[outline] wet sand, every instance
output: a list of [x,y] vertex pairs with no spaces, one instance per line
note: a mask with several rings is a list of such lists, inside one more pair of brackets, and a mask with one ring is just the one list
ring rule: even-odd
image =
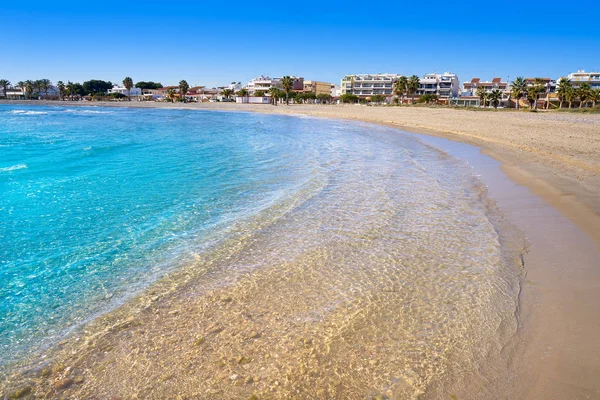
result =
[[[488,186],[489,193],[509,220],[526,234],[530,245],[524,263],[527,276],[520,295],[519,327],[516,333],[480,372],[488,379],[485,386],[478,377],[461,379],[447,394],[459,398],[594,398],[600,396],[600,355],[596,345],[600,333],[599,236],[598,213],[599,118],[595,115],[526,114],[407,108],[402,109],[312,106],[283,107],[210,104],[187,106],[194,108],[286,113],[353,119],[395,126],[479,145],[484,151],[503,163],[502,168],[513,181],[500,172],[500,165],[471,147],[432,139],[432,145],[469,161]],[[167,387],[174,376],[189,373],[207,385],[174,387],[172,393],[185,393],[188,398],[210,398],[222,396],[238,398],[252,394],[279,393],[278,388],[286,387],[286,394],[293,397],[288,381],[298,382],[299,387],[321,386],[323,392],[316,397],[342,397],[352,392],[343,375],[343,362],[371,377],[385,382],[377,360],[387,360],[385,346],[372,349],[368,358],[354,358],[352,351],[357,343],[336,342],[333,350],[342,356],[324,363],[318,355],[332,351],[330,342],[318,332],[296,333],[275,346],[261,332],[290,330],[285,307],[291,298],[301,305],[304,294],[300,285],[296,293],[266,292],[249,288],[277,288],[283,279],[316,288],[324,283],[317,276],[253,275],[251,285],[241,284],[214,290],[209,296],[199,296],[193,285],[181,289],[172,283],[187,281],[178,275],[193,274],[185,268],[171,276],[172,281],[157,285],[136,301],[94,322],[87,333],[63,343],[62,358],[69,361],[45,364],[26,379],[41,380],[38,393],[55,396],[63,392],[71,397],[83,389],[89,372],[77,367],[91,363],[96,364],[95,375],[106,380],[94,392],[100,397],[110,396],[116,390],[127,398],[145,398],[143,388],[149,384],[143,368],[165,372],[162,376],[151,373],[156,387]],[[190,362],[173,364],[171,357],[156,357],[166,346],[190,356]],[[259,304],[281,303],[280,317],[263,319]],[[339,378],[320,383],[311,370],[331,368]],[[401,397],[403,381],[373,396]],[[111,365],[129,365],[130,377],[111,373]],[[204,323],[211,320],[225,320],[235,331],[222,336],[225,325]],[[206,264],[203,279],[211,279],[210,266]],[[355,333],[367,328],[359,324],[350,328]],[[255,355],[270,354],[268,359],[256,360]],[[278,375],[281,380],[264,380]],[[165,334],[165,325],[174,328]],[[260,373],[253,373],[258,362]]]

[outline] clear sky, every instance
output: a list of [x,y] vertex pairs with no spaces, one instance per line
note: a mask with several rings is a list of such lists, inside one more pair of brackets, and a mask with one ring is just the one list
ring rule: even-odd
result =
[[56,81],[100,79],[120,82],[127,75],[135,81],[146,80],[159,81],[167,86],[185,78],[191,85],[221,86],[235,80],[244,83],[261,73],[273,76],[292,75],[338,83],[344,74],[387,72],[409,75],[449,71],[457,73],[462,82],[477,77],[488,79],[497,76],[512,79],[516,76],[557,78],[578,69],[600,70],[600,30],[595,19],[600,6],[597,0],[583,0],[567,3],[550,0],[542,3],[513,1],[441,2],[436,0],[411,2],[395,1],[360,2],[331,0],[290,2],[265,0],[260,1],[212,0],[179,1],[129,0],[0,0],[0,77],[13,81],[47,78]]

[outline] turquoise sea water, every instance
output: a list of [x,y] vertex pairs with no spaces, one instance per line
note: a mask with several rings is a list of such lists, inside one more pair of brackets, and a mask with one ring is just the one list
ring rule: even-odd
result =
[[[192,262],[194,257],[237,232],[257,230],[255,222],[260,217],[264,246],[230,268],[259,268],[285,263],[286,268],[319,268],[333,290],[328,294],[319,293],[312,319],[352,298],[364,298],[366,310],[373,293],[403,288],[399,297],[374,314],[367,332],[404,338],[390,341],[414,350],[404,350],[405,366],[414,362],[413,386],[425,385],[432,376],[441,375],[452,351],[461,351],[459,359],[474,359],[492,343],[502,346],[498,331],[513,329],[519,272],[504,260],[500,238],[483,189],[467,165],[394,130],[343,121],[211,111],[85,107],[0,106],[0,366],[7,365],[56,342],[76,326],[117,305],[173,268]],[[309,254],[319,254],[309,265],[303,259]],[[426,363],[430,372],[417,379]]]

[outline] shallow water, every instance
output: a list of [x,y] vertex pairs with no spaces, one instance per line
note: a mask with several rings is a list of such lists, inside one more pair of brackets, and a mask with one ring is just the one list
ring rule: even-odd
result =
[[[295,378],[277,381],[275,392],[281,396],[361,397],[375,395],[415,397],[477,368],[491,352],[498,351],[518,327],[515,315],[521,270],[507,247],[500,216],[486,197],[485,190],[467,165],[394,130],[346,122],[277,116],[172,110],[36,107],[5,107],[0,108],[0,223],[0,342],[3,364],[13,363],[63,338],[69,329],[116,305],[179,265],[211,273],[197,275],[187,293],[198,309],[207,309],[202,295],[226,290],[228,308],[217,310],[206,321],[234,327],[241,307],[261,316],[262,348],[254,350],[256,359],[275,348]],[[155,379],[153,373],[143,374],[130,365],[119,376],[136,381],[139,387]],[[288,340],[309,337],[319,357],[290,347]],[[235,357],[225,329],[218,341],[219,357]],[[171,358],[170,367],[176,372],[179,358],[164,351],[159,359],[145,358],[152,366]],[[187,381],[182,371],[177,379],[183,389],[203,385]],[[183,336],[190,322],[178,319],[174,322]],[[105,378],[100,372],[87,383],[97,385]],[[207,379],[220,371],[203,366]],[[146,329],[164,337],[158,324]],[[165,393],[157,389],[145,394],[155,398]],[[124,349],[121,359],[133,360]],[[215,388],[225,390],[225,382]]]

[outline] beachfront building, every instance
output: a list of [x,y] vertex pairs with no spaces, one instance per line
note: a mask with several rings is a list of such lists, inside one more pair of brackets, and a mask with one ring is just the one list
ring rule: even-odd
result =
[[[538,95],[537,104],[537,108],[549,108],[551,103],[557,104],[559,103],[559,99],[556,93],[557,81],[553,79],[549,78],[526,78],[527,85],[528,87],[533,85],[540,84],[544,87],[544,91]],[[521,102],[526,102],[524,103],[528,105],[527,100],[525,95],[521,100]]]
[[330,87],[330,96],[333,98],[339,98],[341,94],[341,89],[340,85],[335,84],[331,84]]
[[141,89],[136,87],[132,87],[128,93],[127,88],[116,85],[114,85],[112,89],[108,89],[107,93],[110,94],[115,93],[119,93],[127,96],[129,92],[130,97],[137,97],[142,95],[142,91]]
[[600,89],[600,72],[586,72],[583,70],[579,70],[576,72],[570,73],[566,78],[571,82],[573,87],[577,88],[583,83],[588,83],[591,88],[596,89]]
[[498,76],[489,81],[483,81],[479,78],[474,78],[468,82],[464,82],[458,97],[451,98],[450,103],[454,105],[480,107],[480,100],[477,94],[478,88],[483,88],[487,94],[495,90],[501,90],[502,95],[499,106],[502,107],[508,107],[510,100],[510,85],[507,81],[503,81]]
[[[249,81],[246,87],[249,93],[249,96],[254,96],[255,92],[260,90],[268,94],[269,89],[273,87],[280,89],[282,89],[282,77],[275,78],[271,78],[267,76],[262,76],[261,76]],[[293,80],[293,85],[292,90],[297,91],[304,91],[304,78],[300,77],[290,76]]]
[[321,94],[331,95],[331,84],[326,82],[315,81],[309,80],[304,80],[303,84],[303,88],[302,92],[309,93],[313,93],[317,96]]
[[341,95],[348,94],[352,94],[363,98],[367,98],[376,95],[383,95],[389,97],[393,96],[393,83],[402,75],[386,73],[384,74],[380,73],[378,74],[362,74],[346,75],[341,81]]
[[419,88],[417,90],[416,95],[421,96],[427,94],[436,95],[441,102],[448,102],[449,99],[458,97],[459,89],[459,80],[456,74],[448,72],[444,72],[443,74],[432,73],[424,75],[420,80]]

